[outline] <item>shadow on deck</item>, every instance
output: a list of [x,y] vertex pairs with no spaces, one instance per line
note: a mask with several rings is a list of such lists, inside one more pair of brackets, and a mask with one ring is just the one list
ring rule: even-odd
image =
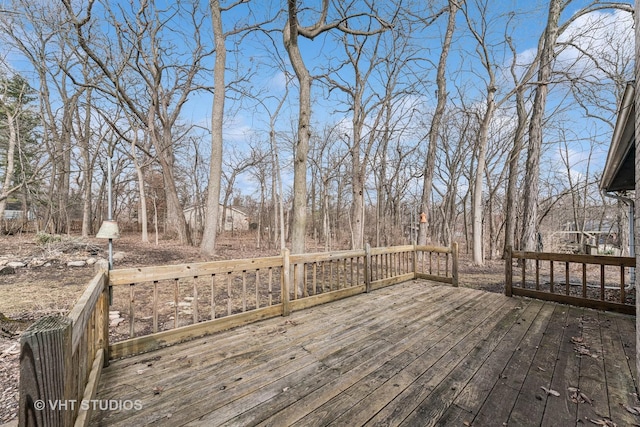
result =
[[205,426],[366,425],[476,425],[587,425],[609,419],[621,426],[637,424],[640,418],[624,408],[637,406],[634,317],[462,288],[436,285],[428,281],[415,280],[292,313],[288,318],[278,317],[113,362],[102,371],[96,399],[118,403],[120,408],[94,412],[90,425],[201,425]]

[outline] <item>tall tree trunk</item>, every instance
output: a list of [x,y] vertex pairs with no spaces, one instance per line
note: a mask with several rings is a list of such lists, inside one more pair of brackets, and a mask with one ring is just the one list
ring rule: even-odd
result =
[[145,185],[143,168],[137,158],[135,147],[136,145],[136,140],[137,130],[134,134],[134,138],[131,144],[131,154],[136,172],[138,183],[138,188],[140,203],[138,215],[138,219],[141,225],[141,241],[144,243],[149,243],[148,230],[148,225],[147,206]]
[[524,88],[522,85],[516,92],[517,125],[514,138],[514,144],[509,154],[508,171],[508,179],[506,195],[505,222],[505,235],[503,253],[503,259],[506,254],[509,247],[514,248],[514,239],[517,219],[516,216],[517,209],[515,205],[515,200],[517,191],[517,183],[519,172],[519,160],[524,144],[524,140],[528,115],[525,107]]
[[493,78],[491,80],[487,95],[487,107],[478,134],[478,156],[474,184],[474,190],[472,196],[472,205],[471,209],[472,219],[472,239],[473,249],[472,256],[474,265],[484,265],[483,234],[483,229],[482,225],[483,219],[482,205],[483,185],[486,163],[486,154],[488,142],[488,131],[493,115],[495,108],[495,103],[494,99],[496,88],[493,84]]
[[211,119],[212,132],[211,153],[205,219],[200,250],[203,254],[214,255],[219,219],[219,210],[220,188],[222,172],[223,132],[223,124],[225,97],[225,78],[226,56],[225,36],[223,30],[220,4],[219,0],[211,0],[210,4],[216,56],[214,66],[214,92]]
[[550,0],[548,19],[544,35],[544,41],[541,53],[537,84],[529,128],[529,140],[524,187],[524,202],[522,245],[525,251],[536,251],[538,228],[538,202],[539,182],[540,160],[543,134],[542,134],[543,122],[548,92],[548,86],[551,77],[554,55],[554,49],[558,34],[558,23],[563,6],[564,0]]
[[83,194],[83,204],[82,233],[82,237],[88,237],[92,230],[92,223],[91,219],[92,209],[92,191],[93,165],[91,159],[89,144],[91,136],[91,113],[92,105],[91,98],[92,90],[87,88],[87,102],[85,108],[85,115],[84,126],[78,132],[80,136],[78,141],[80,146],[82,162],[84,171]]
[[311,103],[310,95],[312,80],[311,76],[304,63],[298,44],[298,31],[297,4],[296,0],[288,0],[288,22],[284,29],[283,34],[284,43],[299,83],[299,105],[297,139],[295,146],[294,163],[293,200],[293,219],[291,235],[292,253],[301,253],[305,252],[306,236],[306,219],[307,185],[306,178],[308,150],[309,152]]
[[[424,171],[421,201],[421,212],[429,215],[431,194],[433,185],[433,178],[434,174],[437,145],[442,118],[445,110],[447,96],[446,77],[446,65],[456,23],[456,15],[459,9],[459,5],[457,0],[449,0],[449,15],[446,33],[439,61],[436,78],[437,88],[437,102],[428,136],[429,143]],[[428,226],[428,222],[419,222],[418,244],[423,245],[427,244]],[[427,217],[427,221],[431,220]]]

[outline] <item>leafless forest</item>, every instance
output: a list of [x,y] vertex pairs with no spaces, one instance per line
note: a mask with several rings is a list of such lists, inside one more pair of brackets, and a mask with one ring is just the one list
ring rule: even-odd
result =
[[[600,193],[598,184],[615,123],[616,111],[627,82],[633,79],[632,3],[567,0],[533,1],[448,0],[412,1],[204,1],[10,0],[0,3],[0,33],[4,46],[0,55],[0,217],[3,234],[27,233],[95,235],[103,219],[113,216],[123,232],[134,232],[151,245],[158,236],[197,246],[203,254],[215,254],[218,229],[255,230],[257,246],[304,252],[309,237],[327,249],[429,242],[447,245],[456,240],[468,250],[475,265],[500,257],[507,246],[530,250],[581,251],[584,243],[600,244],[599,250],[611,253],[628,246],[627,206]],[[112,214],[108,208],[108,164],[112,164]]]

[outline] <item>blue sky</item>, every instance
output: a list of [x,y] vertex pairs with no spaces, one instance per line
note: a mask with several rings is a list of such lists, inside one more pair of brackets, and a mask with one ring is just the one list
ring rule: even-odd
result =
[[[272,112],[276,103],[284,94],[285,79],[273,54],[277,51],[289,74],[291,70],[283,48],[280,33],[270,33],[273,42],[263,33],[255,33],[241,39],[239,54],[228,54],[229,66],[227,81],[235,80],[244,73],[252,72],[249,84],[241,88],[260,98]],[[497,64],[508,64],[511,55],[504,43],[505,32],[512,37],[521,61],[526,64],[536,46],[547,17],[547,1],[506,0],[485,2],[489,5],[487,20],[489,24],[487,32]],[[465,88],[466,105],[482,104],[486,75],[475,55],[475,42],[471,39],[463,16],[459,12],[457,24],[458,29],[448,64],[448,80],[451,93],[450,103],[460,104],[456,98],[457,88]],[[603,164],[608,146],[609,128],[593,119],[585,120],[580,108],[568,108],[559,116],[552,119],[571,123],[570,128],[562,131],[551,129],[547,132],[547,140],[551,142],[570,132],[572,161],[578,174],[591,145],[596,145],[596,160]],[[264,108],[247,97],[240,102],[229,99],[225,127],[225,143],[241,149],[249,141],[266,141],[268,118]],[[424,85],[422,91],[407,98],[407,104],[415,102],[427,109],[423,114],[426,118],[435,101],[432,95],[435,89],[433,64],[437,62],[446,20],[443,16],[434,24],[416,35],[416,46],[421,49]],[[344,106],[345,100],[337,89],[329,94],[319,82],[314,82],[312,122],[319,132],[325,125],[350,122],[350,114]],[[312,41],[300,39],[303,55],[312,74],[320,75],[342,54],[334,31]],[[229,12],[222,14],[226,29],[230,29],[244,22],[258,22],[284,5],[283,1],[262,1],[258,4],[244,4]],[[209,127],[211,104],[211,93],[203,92],[192,96],[182,115],[183,122]],[[290,133],[297,114],[296,96],[297,88],[291,85],[288,98],[277,125],[279,132]],[[631,18],[622,13],[604,12],[609,18],[609,27],[617,30],[630,29]],[[35,79],[26,60],[13,51],[8,57],[8,61],[14,69]],[[549,111],[556,105],[566,102],[566,88],[555,86],[551,90]],[[549,148],[547,165],[550,171],[557,169],[560,156],[556,146]],[[497,113],[496,123],[507,123],[514,110],[505,110]],[[168,38],[179,47],[185,47],[184,36],[169,32]],[[580,0],[572,3],[565,13],[568,17],[589,1]],[[246,176],[239,183],[249,194],[257,186]],[[283,28],[285,16],[281,14],[277,21],[268,26],[273,30]],[[206,132],[203,132],[202,146],[205,151],[208,144]],[[231,51],[237,38],[230,38],[226,47]],[[479,12],[471,10],[471,19],[480,20]],[[424,7],[424,2],[417,2],[415,10],[419,13]],[[563,52],[567,62],[572,59],[570,49]],[[510,89],[506,84],[501,83],[499,94]],[[308,14],[301,14],[302,23],[309,23]],[[582,20],[576,28],[588,26],[589,20]],[[603,27],[596,33],[607,34],[607,27]],[[238,93],[230,90],[229,95],[237,99]],[[572,69],[579,70],[581,65],[578,60]],[[211,74],[203,74],[203,80],[212,79]],[[210,22],[205,22],[204,31],[209,31]],[[316,7],[320,2],[304,2]],[[205,34],[205,40],[210,40],[210,34]],[[371,91],[381,90],[372,85]],[[349,75],[347,71],[341,71],[343,76]],[[605,50],[605,45],[595,47]],[[283,156],[289,151],[283,148]],[[507,18],[511,24],[506,27]]]

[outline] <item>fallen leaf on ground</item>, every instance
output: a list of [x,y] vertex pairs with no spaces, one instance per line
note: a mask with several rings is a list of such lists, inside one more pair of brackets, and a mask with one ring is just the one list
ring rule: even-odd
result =
[[640,407],[632,407],[628,405],[621,403],[619,404],[625,409],[632,414],[640,416]]
[[617,427],[617,424],[612,421],[608,419],[599,419],[597,420],[589,419],[590,422],[597,425],[608,427]]
[[581,392],[578,388],[572,387],[568,387],[568,390],[570,394],[570,400],[574,403],[587,403],[591,405],[592,401],[585,393]]
[[560,393],[558,391],[551,389],[549,389],[543,386],[539,387],[544,390],[547,395],[552,395],[558,397],[560,396]]

